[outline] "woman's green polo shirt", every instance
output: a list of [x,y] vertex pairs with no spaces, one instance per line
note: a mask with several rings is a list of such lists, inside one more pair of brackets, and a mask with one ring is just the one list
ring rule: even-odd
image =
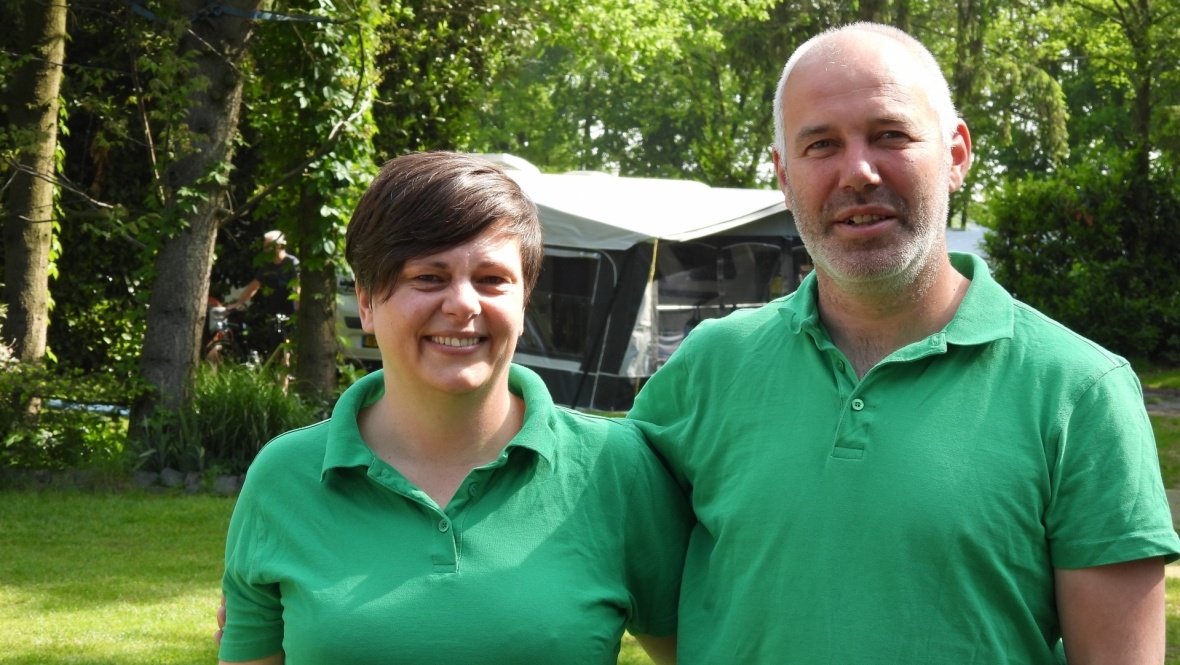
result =
[[676,630],[676,607],[685,546],[692,520],[682,493],[630,423],[555,407],[541,379],[525,368],[512,366],[509,386],[527,403],[523,427],[495,462],[472,471],[444,511],[361,441],[356,414],[384,394],[382,372],[367,375],[341,395],[330,420],[282,435],[264,447],[251,467],[230,524],[223,582],[229,615],[219,657],[229,661],[261,658],[283,649],[288,665],[307,663],[504,663],[615,664],[624,625],[637,634],[670,635]]

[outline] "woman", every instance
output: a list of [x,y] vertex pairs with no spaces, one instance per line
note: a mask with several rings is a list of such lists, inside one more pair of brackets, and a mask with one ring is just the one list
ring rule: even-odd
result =
[[526,300],[539,274],[543,252],[537,209],[509,177],[483,160],[451,152],[406,155],[387,163],[358,203],[346,233],[346,257],[354,272],[363,328],[377,338],[384,369],[362,378],[342,395],[328,421],[279,436],[263,449],[251,467],[229,527],[224,582],[228,617],[221,643],[221,662],[302,663],[615,663],[625,625],[659,662],[674,662],[674,632],[679,580],[691,517],[683,496],[635,430],[627,423],[556,408],[539,376],[510,362],[523,325]]

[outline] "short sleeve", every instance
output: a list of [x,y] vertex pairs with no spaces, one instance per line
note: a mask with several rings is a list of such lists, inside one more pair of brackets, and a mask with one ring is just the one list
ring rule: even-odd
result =
[[[694,379],[690,375],[689,357],[692,352],[692,344],[699,336],[699,326],[669,359],[646,383],[636,398],[628,416],[641,430],[654,450],[667,461],[674,478],[686,491],[690,489],[683,471],[685,460],[684,452],[680,449],[682,442],[691,441],[694,409],[689,402]],[[704,322],[701,326],[707,326],[709,322]]]
[[1139,381],[1125,363],[1100,377],[1082,394],[1068,413],[1062,414],[1062,425],[1052,483],[1053,495],[1045,517],[1053,566],[1068,569],[1097,566],[1163,555],[1169,561],[1176,559],[1180,549],[1162,482],[1153,431],[1144,407]]
[[219,659],[227,661],[242,661],[264,658],[282,650],[283,638],[282,607],[278,583],[261,580],[258,563],[264,558],[261,544],[264,539],[265,521],[260,515],[257,504],[257,483],[252,483],[249,473],[231,518],[227,538],[222,588],[226,599],[227,619],[219,651]]
[[652,451],[642,445],[636,447],[638,453],[624,519],[625,572],[627,585],[631,595],[631,610],[626,626],[631,633],[667,636],[676,634],[680,583],[689,536],[694,522],[687,498],[673,480],[664,466]]

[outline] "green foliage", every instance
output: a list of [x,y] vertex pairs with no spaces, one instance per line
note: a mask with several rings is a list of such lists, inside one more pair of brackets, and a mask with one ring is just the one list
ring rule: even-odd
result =
[[1143,184],[1128,176],[1131,167],[1111,158],[1104,167],[1088,165],[1069,168],[1047,177],[1025,179],[1008,185],[989,200],[995,232],[984,240],[997,277],[1014,295],[1082,334],[1123,355],[1174,364],[1180,361],[1180,267],[1174,259],[1180,252],[1180,192],[1170,178],[1156,177]]
[[120,463],[125,440],[126,422],[117,409],[118,405],[127,403],[125,388],[108,377],[100,375],[83,375],[77,372],[59,373],[40,365],[0,361],[0,468],[45,469],[57,470],[86,467],[117,467]]
[[155,471],[171,468],[184,472],[214,470],[222,473],[243,474],[262,446],[280,433],[316,422],[327,415],[327,405],[314,403],[299,395],[285,392],[278,374],[270,369],[231,365],[215,367],[203,365],[197,375],[192,396],[188,403],[177,412],[157,410],[145,425],[145,431],[135,438],[131,451],[143,468]]
[[771,2],[715,0],[708,2],[576,3],[553,10],[545,30],[538,31],[528,57],[509,70],[482,105],[475,147],[482,152],[514,152],[546,170],[590,169],[653,177],[691,178],[722,186],[749,186],[768,179],[768,151],[772,128],[768,120],[774,86],[789,49],[827,25],[816,22],[814,12],[796,11],[798,3],[783,3],[768,14]]

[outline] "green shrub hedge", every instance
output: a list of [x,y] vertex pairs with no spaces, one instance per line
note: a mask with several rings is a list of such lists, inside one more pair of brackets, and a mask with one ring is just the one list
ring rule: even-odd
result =
[[995,232],[984,240],[997,279],[1017,297],[1073,329],[1124,356],[1173,366],[1180,363],[1180,236],[1180,192],[1173,178],[1158,176],[1142,182],[1116,163],[1090,163],[1008,184],[988,199]]

